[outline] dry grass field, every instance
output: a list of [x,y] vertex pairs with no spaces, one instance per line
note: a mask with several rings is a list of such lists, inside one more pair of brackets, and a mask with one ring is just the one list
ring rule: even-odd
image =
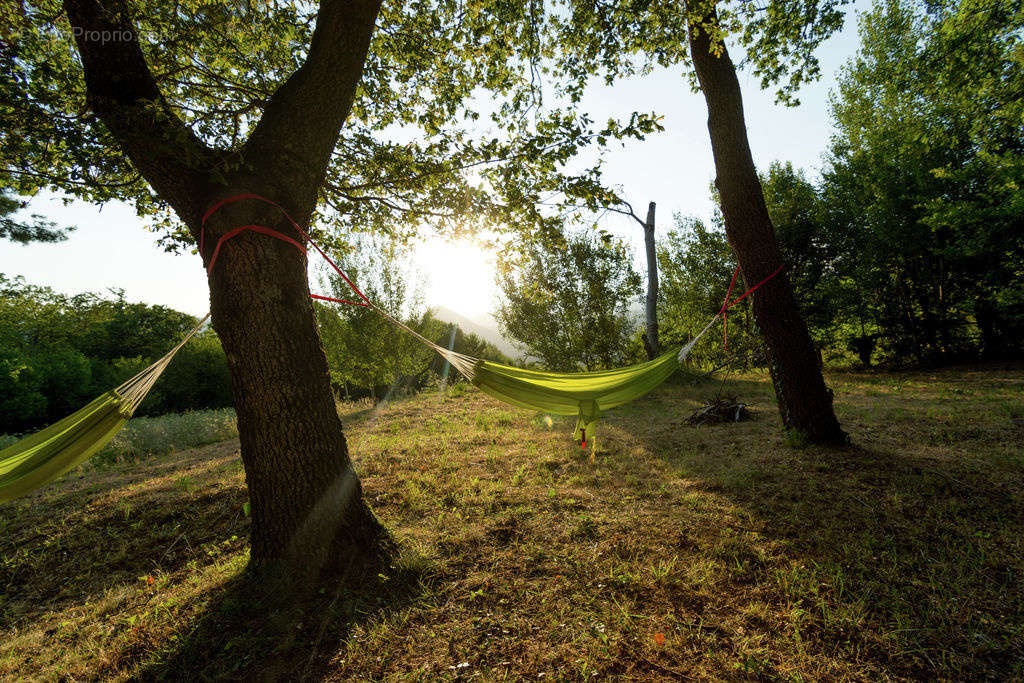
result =
[[768,382],[761,376],[733,377],[723,389],[755,404],[755,421],[693,429],[685,421],[702,400],[720,391],[719,381],[669,386],[611,413],[599,430],[599,450],[593,458],[570,440],[571,423],[506,407],[473,390],[431,393],[374,408],[364,404],[342,410],[350,444],[369,502],[402,548],[391,567],[356,587],[325,586],[303,609],[286,610],[246,582],[246,494],[236,440],[117,464],[84,467],[35,495],[0,507],[0,679],[16,680],[171,679],[462,680],[676,680],[693,678],[795,680],[1003,679],[1024,677],[1024,428],[1012,419],[1024,412],[1024,369],[989,367],[906,374],[832,374],[839,415],[856,446],[839,452],[807,447],[782,432]]

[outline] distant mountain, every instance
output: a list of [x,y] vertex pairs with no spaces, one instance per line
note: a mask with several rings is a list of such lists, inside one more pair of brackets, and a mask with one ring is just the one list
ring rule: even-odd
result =
[[458,325],[464,332],[473,334],[494,345],[504,354],[513,359],[521,358],[522,354],[507,340],[499,332],[496,320],[488,314],[483,314],[473,319],[442,306],[432,307],[435,316],[440,320]]

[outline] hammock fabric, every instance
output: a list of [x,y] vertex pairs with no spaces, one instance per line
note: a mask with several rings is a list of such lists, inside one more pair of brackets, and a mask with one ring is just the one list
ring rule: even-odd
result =
[[[552,373],[512,367],[459,354],[432,342],[373,304],[294,220],[276,203],[259,195],[245,194],[221,200],[206,212],[200,237],[200,255],[206,258],[204,237],[206,221],[221,207],[241,200],[254,199],[275,205],[301,236],[319,253],[356,293],[362,301],[349,301],[312,294],[314,299],[367,307],[438,353],[471,382],[492,397],[515,406],[552,414],[578,416],[574,435],[585,449],[588,432],[593,442],[593,427],[604,411],[644,395],[665,381],[681,364],[697,342],[727,310],[781,271],[782,267],[733,301],[729,298],[739,270],[734,275],[721,310],[687,345],[647,362],[621,369],[581,373]],[[16,498],[48,483],[95,454],[125,425],[179,349],[199,331],[208,315],[163,357],[145,370],[68,417],[0,451],[0,502]],[[207,270],[211,271],[222,248],[228,240],[248,230],[276,238],[291,244],[306,255],[306,248],[294,239],[266,226],[248,225],[227,232],[218,240],[208,261]]]
[[594,425],[604,411],[631,401],[653,390],[678,369],[697,342],[717,321],[718,315],[684,347],[670,351],[650,361],[620,369],[582,373],[554,373],[518,368],[478,359],[451,351],[428,340],[371,304],[371,308],[390,322],[413,335],[451,363],[466,379],[489,395],[503,402],[523,408],[556,415],[575,415],[577,419],[574,436],[585,449],[588,432],[593,440]]
[[200,330],[206,317],[178,344],[153,364],[118,387],[99,397],[80,410],[0,451],[0,502],[17,498],[52,481],[74,467],[84,462],[109,442],[127,422],[179,349]]

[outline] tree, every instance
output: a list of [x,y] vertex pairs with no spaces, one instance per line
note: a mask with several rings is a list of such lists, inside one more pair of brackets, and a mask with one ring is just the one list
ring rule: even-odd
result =
[[975,355],[979,347],[989,358],[1019,354],[1024,325],[1024,297],[1019,266],[1024,258],[1024,209],[1019,188],[1024,182],[1024,137],[1019,133],[1022,117],[1021,32],[1024,14],[1016,3],[966,1],[951,4],[879,3],[860,20],[861,50],[843,69],[832,105],[835,129],[822,186],[828,212],[826,224],[837,271],[846,276],[846,289],[859,301],[866,339],[879,338],[889,359],[901,363],[933,363]]
[[[664,67],[687,61],[709,108],[708,124],[717,174],[716,181],[728,239],[735,251],[748,287],[771,276],[783,263],[752,158],[747,137],[739,82],[725,42],[734,35],[746,49],[747,62],[766,87],[787,77],[777,93],[783,102],[794,102],[793,92],[807,79],[816,77],[819,69],[812,50],[842,22],[835,0],[775,0],[763,6],[745,2],[652,2],[641,5],[573,1],[571,14],[562,23],[562,37],[569,47],[561,65],[564,70],[584,77],[601,70],[609,81],[650,68],[653,62]],[[765,351],[784,425],[802,431],[813,443],[842,444],[848,440],[835,417],[832,400],[821,373],[821,360],[794,299],[788,274],[783,271],[765,283],[753,300],[754,317],[765,340]],[[638,64],[637,54],[648,58]]]
[[660,354],[659,332],[657,312],[658,290],[659,286],[658,277],[658,267],[655,242],[655,220],[656,206],[655,202],[649,202],[647,218],[643,225],[645,238],[645,252],[647,268],[647,288],[645,302],[645,318],[646,326],[645,345],[648,357],[652,360]]
[[[317,303],[317,315],[333,383],[346,391],[358,386],[374,396],[376,387],[392,385],[408,375],[417,373],[430,362],[433,352],[412,337],[366,307],[332,303]],[[402,258],[394,244],[386,243],[379,239],[362,238],[356,243],[355,250],[338,261],[339,266],[355,281],[360,283],[361,291],[386,313],[417,330],[427,318],[420,285],[416,279],[410,260]],[[331,297],[350,300],[354,295],[348,284],[332,270],[325,270],[323,280]]]
[[585,232],[568,235],[564,242],[534,246],[518,264],[506,266],[498,278],[501,300],[496,318],[506,334],[523,344],[528,354],[540,360],[547,370],[567,372],[588,371],[620,366],[634,361],[632,343],[634,325],[629,311],[630,305],[638,299],[641,278],[632,270],[630,254],[621,243]]
[[22,244],[33,242],[51,243],[66,240],[69,232],[73,231],[74,227],[58,228],[54,222],[46,220],[40,216],[34,215],[30,217],[30,222],[13,218],[11,215],[27,207],[27,202],[16,198],[8,193],[0,192],[0,239],[5,239]]
[[653,359],[660,354],[659,329],[657,306],[659,298],[658,260],[654,234],[655,228],[656,202],[649,202],[646,220],[641,219],[634,211],[631,205],[627,202],[620,200],[619,205],[607,207],[612,211],[628,216],[637,222],[644,231],[645,245],[645,253],[647,268],[647,287],[645,301],[645,331],[642,339],[648,359]]
[[777,239],[785,260],[797,303],[818,349],[834,348],[837,334],[836,325],[841,315],[857,304],[845,296],[836,276],[835,263],[836,257],[826,222],[827,208],[818,188],[808,180],[802,169],[795,169],[790,162],[782,163],[775,160],[760,177],[768,212],[776,232]]
[[[284,211],[305,231],[314,230],[328,248],[343,246],[345,232],[371,229],[406,239],[427,225],[450,234],[484,227],[552,235],[561,223],[559,215],[540,211],[541,198],[564,194],[595,202],[604,196],[599,173],[588,168],[573,176],[559,172],[583,145],[614,138],[641,137],[659,126],[647,115],[598,127],[585,115],[561,112],[540,116],[533,67],[540,55],[528,4],[397,2],[324,0],[316,6],[286,3],[209,4],[192,0],[135,4],[125,0],[37,0],[4,17],[4,31],[20,35],[0,50],[0,154],[4,184],[29,197],[45,187],[94,202],[125,198],[162,228],[162,243],[170,249],[212,244],[236,227],[259,224],[301,241]],[[247,232],[229,242],[209,275],[212,319],[230,366],[252,516],[250,567],[291,567],[299,577],[312,577],[322,568],[343,570],[376,556],[386,535],[363,501],[331,395],[329,370],[320,342],[308,293],[306,255],[286,242]],[[492,95],[484,100],[494,127],[484,135],[471,136],[465,128],[480,118],[471,96],[482,87]],[[268,198],[282,208],[253,199],[224,204],[204,221],[204,214],[223,200],[252,193]],[[316,230],[331,218],[336,230]],[[212,249],[199,255],[208,266]]]
[[[0,432],[18,433],[41,428],[80,408],[82,404],[118,385],[166,353],[169,347],[199,321],[193,317],[169,308],[125,301],[124,293],[63,295],[47,287],[28,285],[23,278],[6,278],[0,273],[0,395],[4,408],[0,415]],[[225,407],[231,404],[226,358],[215,335],[205,330],[179,351],[176,359],[144,402],[137,414],[156,414],[202,408]]]
[[[855,314],[856,303],[848,297],[835,270],[835,259],[825,222],[823,200],[817,188],[789,163],[772,162],[760,178],[767,206],[784,259],[788,266],[798,305],[818,348],[834,351],[838,335],[837,322]],[[723,216],[716,211],[707,225],[699,219],[676,216],[676,229],[670,232],[659,251],[659,261],[663,276],[664,333],[676,343],[683,344],[705,325],[707,320],[719,312],[736,266],[735,257],[726,237]],[[721,354],[720,343],[712,337],[696,346],[690,357],[695,361],[715,368],[727,357],[729,363],[752,367],[764,363],[764,345],[758,340],[748,301],[729,310],[728,355]],[[718,204],[717,189],[711,187],[712,200]]]

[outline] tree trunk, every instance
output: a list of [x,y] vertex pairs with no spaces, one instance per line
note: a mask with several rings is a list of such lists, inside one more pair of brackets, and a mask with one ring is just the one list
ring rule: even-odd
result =
[[646,296],[646,348],[649,359],[653,359],[659,355],[660,351],[658,322],[657,315],[658,287],[658,268],[654,234],[656,203],[650,201],[648,209],[647,219],[644,225],[645,244],[647,263],[647,276],[648,284]]
[[[708,125],[716,168],[716,179],[727,236],[741,266],[747,286],[760,282],[782,266],[782,259],[750,150],[744,117],[741,92],[735,68],[724,45],[713,45],[718,54],[714,54],[707,30],[691,21],[689,40],[692,60],[709,112]],[[752,298],[755,320],[765,341],[767,359],[785,428],[800,430],[814,443],[843,444],[848,440],[834,413],[831,393],[823,379],[820,355],[814,346],[805,323],[797,307],[787,274],[783,271],[765,283]],[[717,16],[713,9],[706,18],[703,26],[712,27],[717,24]]]
[[[347,569],[366,560],[374,561],[374,545],[385,534],[363,501],[360,482],[353,471],[330,385],[330,375],[309,296],[306,257],[292,245],[262,234],[244,233],[225,243],[209,277],[213,326],[221,339],[230,368],[252,516],[251,565],[257,569],[280,567],[300,578],[314,579],[324,570]],[[276,208],[250,199],[222,208],[207,225],[214,235],[240,225],[259,224],[298,237]]]
[[[212,323],[222,342],[230,369],[252,514],[250,563],[253,569],[280,569],[291,584],[299,587],[325,570],[344,571],[376,563],[387,541],[386,534],[362,500],[360,483],[353,471],[331,391],[328,370],[308,293],[306,257],[290,243],[249,231],[226,242],[209,277]],[[299,224],[308,226],[331,155],[356,94],[381,0],[321,0],[306,59],[265,103],[261,118],[241,150],[227,151],[208,146],[184,123],[163,96],[147,64],[131,16],[139,9],[122,0],[63,0],[83,64],[89,104],[154,191],[171,206],[199,242],[202,215],[218,199],[255,192],[280,203]],[[249,199],[223,206],[206,225],[203,261],[208,263],[216,239],[230,229],[248,225],[264,225],[303,241],[275,206]],[[107,42],[88,38],[100,33],[125,37]],[[225,179],[224,168],[239,168]]]

